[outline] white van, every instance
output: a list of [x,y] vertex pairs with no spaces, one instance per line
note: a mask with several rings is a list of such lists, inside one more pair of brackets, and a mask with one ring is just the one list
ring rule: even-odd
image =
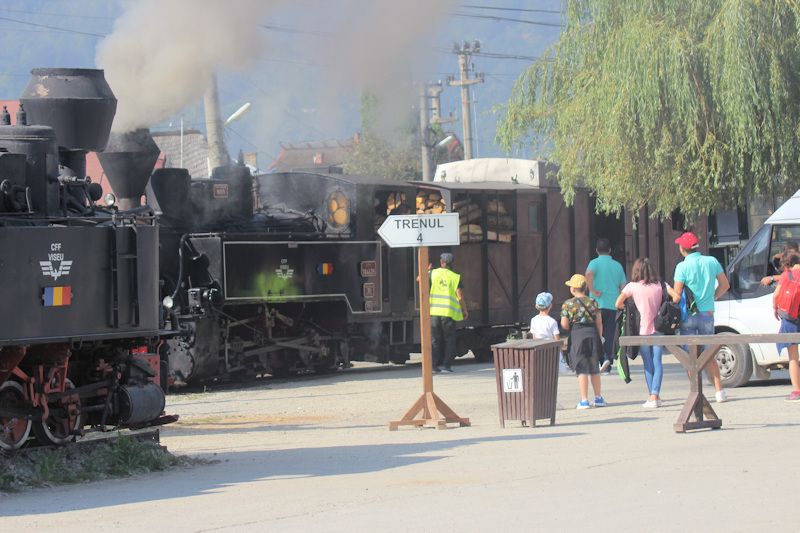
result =
[[[782,252],[784,245],[790,241],[800,242],[800,189],[773,213],[730,263],[727,272],[731,287],[729,292],[715,306],[715,328],[717,333],[739,333],[744,334],[777,333],[780,324],[773,314],[772,298],[775,285],[765,286],[760,283],[763,277],[779,273],[774,256]],[[788,356],[785,349],[779,354],[775,344],[750,344],[752,345],[723,346],[717,355],[724,387],[739,387],[752,379],[768,379],[770,370],[788,368]]]

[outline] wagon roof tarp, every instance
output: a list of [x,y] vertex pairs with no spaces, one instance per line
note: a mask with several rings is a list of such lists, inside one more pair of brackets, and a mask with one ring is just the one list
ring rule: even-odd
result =
[[794,195],[777,209],[766,221],[766,223],[774,224],[776,223],[795,222],[800,220],[800,189]]
[[446,182],[412,182],[420,187],[434,189],[459,190],[498,191],[516,191],[521,190],[545,193],[545,189],[531,185],[525,184],[519,184],[511,182],[491,181],[486,181],[482,182],[467,182],[469,183],[457,182],[452,183]]
[[557,167],[545,161],[526,159],[504,158],[478,158],[467,160],[456,161],[438,165],[434,177],[434,182],[469,183],[504,182],[514,184],[524,184],[536,187],[558,187],[552,175]]

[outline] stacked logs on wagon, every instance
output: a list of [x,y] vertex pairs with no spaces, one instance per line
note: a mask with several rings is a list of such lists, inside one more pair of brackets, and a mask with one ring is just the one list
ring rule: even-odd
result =
[[440,193],[436,192],[424,192],[424,191],[417,194],[416,199],[416,214],[440,214],[446,212],[446,205]]
[[377,196],[374,198],[373,203],[375,210],[375,221],[374,225],[376,230],[380,227],[388,216],[393,215],[401,215],[412,214],[413,212],[408,202],[407,194],[404,192],[391,192],[384,198]]
[[[486,237],[488,241],[511,242],[513,232],[514,222],[502,200],[498,199],[489,199],[486,205]],[[457,200],[453,204],[453,212],[459,212],[461,241],[474,241],[483,239],[483,216],[479,202],[467,198]]]

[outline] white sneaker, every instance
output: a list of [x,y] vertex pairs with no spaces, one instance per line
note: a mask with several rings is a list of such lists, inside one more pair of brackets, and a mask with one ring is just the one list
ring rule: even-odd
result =
[[717,403],[723,403],[727,401],[728,399],[726,392],[723,388],[715,393],[715,398]]
[[657,408],[661,405],[660,404],[659,400],[648,400],[642,404],[642,407],[648,409],[652,409]]
[[609,369],[611,365],[611,362],[607,360],[605,360],[600,366],[599,370],[601,374],[602,373]]

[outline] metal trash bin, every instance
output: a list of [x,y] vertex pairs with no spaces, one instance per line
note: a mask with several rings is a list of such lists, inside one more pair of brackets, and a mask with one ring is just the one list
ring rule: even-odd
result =
[[562,342],[553,340],[512,340],[492,346],[496,375],[499,415],[501,424],[505,427],[505,422],[509,420],[518,420],[535,428],[535,421],[549,418],[551,426],[555,424],[560,355]]

